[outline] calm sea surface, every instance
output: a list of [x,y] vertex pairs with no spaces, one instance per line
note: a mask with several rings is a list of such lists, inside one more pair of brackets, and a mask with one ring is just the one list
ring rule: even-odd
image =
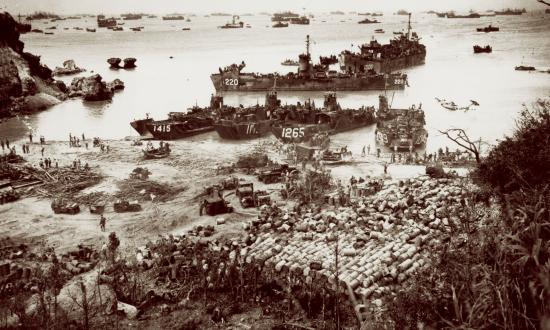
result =
[[[149,113],[153,118],[163,119],[169,111],[181,111],[195,104],[206,106],[214,89],[208,76],[220,67],[244,60],[248,66],[242,71],[285,73],[296,68],[280,66],[280,62],[287,58],[294,58],[305,49],[304,38],[308,33],[313,41],[311,48],[314,60],[320,55],[338,54],[342,49],[354,49],[374,36],[374,29],[383,28],[387,33],[375,35],[378,40],[385,43],[397,32],[406,27],[406,16],[385,15],[379,18],[383,24],[362,25],[356,24],[362,17],[355,15],[328,15],[318,14],[309,26],[291,25],[287,28],[273,30],[269,17],[259,15],[240,18],[253,27],[241,29],[218,29],[229,17],[191,17],[191,21],[163,21],[159,18],[125,21],[123,33],[99,28],[97,33],[75,31],[73,27],[96,27],[95,18],[54,22],[36,22],[33,27],[42,29],[56,25],[55,35],[31,34],[22,35],[26,51],[43,56],[41,61],[53,69],[67,59],[74,59],[77,65],[99,74],[109,81],[118,78],[125,82],[126,90],[116,94],[111,102],[84,102],[80,99],[70,100],[36,115],[11,119],[0,124],[0,136],[14,140],[27,136],[29,127],[50,140],[65,140],[69,133],[111,139],[117,139],[136,134],[128,123]],[[550,15],[532,13],[527,15],[487,17],[476,19],[444,19],[425,14],[413,17],[413,27],[427,47],[426,64],[408,70],[410,87],[402,91],[388,93],[394,107],[405,107],[421,103],[426,115],[429,134],[427,150],[432,151],[450,144],[437,130],[455,127],[466,128],[470,136],[493,143],[513,130],[516,116],[524,104],[529,105],[538,98],[550,96],[550,74],[539,72],[517,72],[513,66],[523,64],[545,69],[550,67]],[[374,144],[374,127],[336,135],[333,139],[337,144],[348,144],[352,150],[359,152],[363,145]],[[339,102],[344,107],[358,107],[362,105],[378,105],[378,91],[338,93]],[[253,105],[264,101],[264,93],[224,94],[226,104]],[[282,102],[294,103],[311,97],[318,104],[322,104],[323,92],[279,92]],[[105,60],[110,57],[136,57],[138,67],[133,71],[111,70]],[[464,107],[473,99],[481,104],[476,110],[449,112],[436,102],[435,97],[451,100]],[[476,44],[493,46],[493,54],[474,54],[471,47]],[[200,137],[207,144],[225,144],[213,131]],[[489,25],[500,26],[500,33],[476,33],[474,28]],[[131,32],[129,27],[144,26],[143,32]],[[181,31],[182,27],[190,27],[192,31]],[[70,84],[72,77],[62,79]]]

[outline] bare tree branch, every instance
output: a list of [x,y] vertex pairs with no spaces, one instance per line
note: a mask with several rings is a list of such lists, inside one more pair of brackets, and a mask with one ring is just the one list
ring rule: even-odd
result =
[[477,163],[480,163],[480,156],[479,150],[474,141],[471,140],[463,129],[455,128],[453,129],[449,129],[443,131],[439,130],[440,133],[445,135],[449,139],[454,142],[461,147],[468,151],[472,152],[474,154]]
[[550,6],[550,2],[547,2],[543,0],[536,0],[539,2],[548,6]]

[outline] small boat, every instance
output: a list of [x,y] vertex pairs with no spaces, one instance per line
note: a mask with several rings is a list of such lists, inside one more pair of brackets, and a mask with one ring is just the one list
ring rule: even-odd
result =
[[377,19],[371,20],[367,18],[365,18],[365,19],[358,22],[358,24],[375,24],[380,23]]
[[184,16],[178,15],[169,15],[168,16],[164,16],[163,15],[162,20],[184,20]]
[[132,29],[130,30],[137,32],[141,32],[143,28],[144,27],[133,27],[129,29]]
[[478,45],[474,45],[473,47],[474,53],[491,53],[492,51],[492,50],[491,46],[487,45],[484,47],[482,47]]
[[226,29],[242,28],[244,27],[244,23],[241,21],[237,22],[236,20],[240,19],[240,17],[236,15],[233,15],[232,20],[233,21],[229,23],[229,22],[222,26],[220,26],[217,28]]
[[117,26],[115,27],[114,28],[113,26],[112,31],[121,31],[125,30],[121,27]]
[[46,32],[44,34],[48,35],[52,35],[55,33],[51,32]]
[[300,17],[291,17],[290,20],[290,24],[307,25],[311,24],[310,23],[310,21],[306,16],[302,16]]
[[89,32],[96,32],[96,29],[94,28],[86,28],[86,31]]
[[377,33],[381,33],[381,34],[386,32],[382,29],[375,29],[375,31],[373,32]]
[[168,157],[171,151],[168,144],[163,144],[161,147],[157,148],[150,148],[143,150],[144,158],[147,159],[159,159]]
[[288,59],[287,59],[282,62],[281,61],[281,65],[286,66],[299,66],[299,62],[294,60]]
[[436,98],[436,99],[440,104],[443,108],[453,111],[459,110],[458,109],[458,105],[453,102],[455,101],[447,101],[444,99],[440,99]]
[[279,21],[280,22],[278,22],[272,26],[274,27],[272,28],[283,28],[288,27],[289,24],[288,23],[284,23]]
[[191,30],[191,28],[182,28],[182,31],[187,31]]
[[396,35],[403,35],[403,32],[401,31],[393,31],[393,34]]
[[483,32],[487,33],[491,32],[495,32],[499,31],[499,29],[498,27],[494,27],[491,25],[489,25],[489,26],[481,28],[476,28],[477,32]]
[[520,65],[521,66],[516,66],[515,69],[517,71],[535,71],[536,69],[536,68],[532,66],[528,66]]

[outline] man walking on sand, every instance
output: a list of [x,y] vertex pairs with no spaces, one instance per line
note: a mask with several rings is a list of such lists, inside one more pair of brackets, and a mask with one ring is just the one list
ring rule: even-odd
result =
[[104,214],[101,214],[100,221],[100,228],[102,232],[105,232],[106,218],[102,215]]
[[33,132],[29,133],[29,140],[32,145],[33,142],[33,137],[32,133]]

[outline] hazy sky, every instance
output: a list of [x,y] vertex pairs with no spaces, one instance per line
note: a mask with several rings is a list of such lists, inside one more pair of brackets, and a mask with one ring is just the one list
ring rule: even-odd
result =
[[375,0],[257,0],[0,0],[0,10],[6,10],[14,14],[22,14],[42,10],[64,14],[81,13],[96,13],[117,14],[127,12],[133,12],[164,13],[181,12],[207,13],[217,11],[232,13],[254,13],[262,11],[273,12],[287,9],[302,12],[304,7],[309,12],[321,12],[337,10],[347,11],[382,11],[387,12],[402,9],[413,11],[424,11],[432,9],[439,11],[449,10],[466,11],[470,9],[478,10],[497,9],[512,7],[532,9],[541,9],[548,8],[534,0]]

